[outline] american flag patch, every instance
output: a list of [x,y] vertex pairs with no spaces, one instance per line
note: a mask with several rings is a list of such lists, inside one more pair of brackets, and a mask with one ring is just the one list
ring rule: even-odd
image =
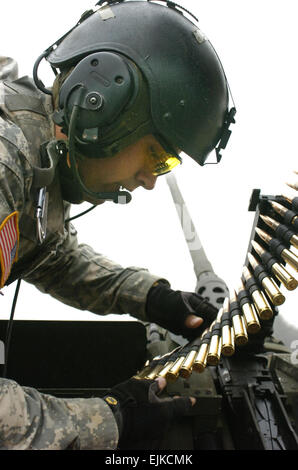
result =
[[18,212],[14,212],[7,217],[3,222],[0,227],[0,257],[1,273],[0,288],[3,287],[10,274],[11,269],[13,264],[17,259],[19,240],[18,217]]

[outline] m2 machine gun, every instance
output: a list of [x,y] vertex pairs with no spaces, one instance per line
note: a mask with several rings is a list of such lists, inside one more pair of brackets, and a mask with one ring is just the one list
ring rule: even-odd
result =
[[[285,288],[290,296],[298,285],[297,280],[290,270],[298,271],[298,259],[295,253],[298,246],[298,198],[289,198],[282,196],[262,196],[259,190],[253,190],[249,210],[256,211],[243,270],[238,286],[229,292],[224,282],[216,276],[196,234],[196,249],[190,251],[198,281],[196,291],[205,296],[219,309],[217,318],[201,337],[189,343],[163,331],[155,325],[150,325],[149,334],[151,341],[148,348],[155,355],[137,376],[143,378],[165,377],[168,383],[167,393],[174,396],[178,394],[194,396],[198,399],[193,411],[192,426],[186,420],[178,425],[161,445],[160,449],[277,450],[298,450],[298,362],[293,353],[273,337],[273,324],[279,308],[287,300],[280,287]],[[184,227],[194,226],[191,220],[185,223],[185,215],[189,216],[174,176],[170,175],[167,180],[176,206],[184,207]],[[173,352],[168,352],[172,346]]]

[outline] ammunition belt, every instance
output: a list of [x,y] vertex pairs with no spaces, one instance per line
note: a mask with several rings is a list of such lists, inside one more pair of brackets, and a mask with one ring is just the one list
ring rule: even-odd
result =
[[[280,290],[281,285],[289,291],[293,291],[298,287],[298,282],[295,276],[291,271],[298,271],[298,197],[280,196],[260,196],[260,190],[253,190],[249,210],[256,212],[246,257],[239,284],[235,289],[230,289],[229,297],[226,297],[215,321],[204,332],[199,338],[160,357],[155,358],[144,367],[135,377],[142,379],[153,379],[157,377],[165,377],[169,382],[173,382],[179,377],[188,378],[193,371],[203,372],[208,365],[215,366],[219,363],[221,356],[231,356],[256,338],[263,344],[265,337],[270,329],[277,314],[277,307],[283,304],[286,299],[284,295]],[[298,185],[290,186],[297,191]]]

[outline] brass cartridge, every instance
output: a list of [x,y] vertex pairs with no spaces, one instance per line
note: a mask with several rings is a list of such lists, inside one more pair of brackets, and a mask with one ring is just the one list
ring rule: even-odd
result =
[[281,224],[274,219],[268,216],[267,216],[260,214],[260,218],[271,228],[274,230],[276,230]]
[[[199,349],[202,343],[202,338],[198,337],[194,340],[193,340],[185,346],[183,350],[184,354],[183,354],[185,358],[179,370],[179,375],[184,378],[188,378],[191,375],[193,367],[193,364],[196,358]],[[203,337],[208,329],[203,332],[203,333],[202,337]]]
[[176,350],[181,349],[181,345],[173,351],[168,352],[161,356],[159,355],[154,357],[150,362],[148,360],[146,363],[146,367],[139,373],[137,378],[154,379],[157,375],[160,369],[160,368],[164,366],[167,360],[167,358],[170,358]]
[[272,266],[272,270],[277,279],[289,290],[291,291],[296,289],[298,285],[298,283],[296,279],[281,265],[277,263],[276,263]]
[[160,377],[165,377],[166,373],[175,362],[177,358],[177,356],[182,349],[182,348],[183,347],[179,346],[178,347],[171,351],[165,354],[160,358],[160,362],[158,363],[162,364],[162,369],[158,372],[157,376]]
[[295,182],[286,182],[287,185],[291,188],[297,191],[298,191],[298,181],[297,183]]
[[218,334],[213,334],[210,341],[209,348],[207,356],[207,364],[210,365],[214,366],[218,364],[220,359],[221,354],[222,342],[221,336],[217,335]]
[[211,336],[210,331],[211,325],[210,328],[205,330],[202,335],[201,338],[202,343],[198,350],[198,351],[193,364],[193,370],[200,373],[204,371],[207,365],[207,357],[209,346]]
[[172,366],[168,371],[165,378],[170,382],[171,382],[175,381],[178,377],[179,375],[179,371],[184,361],[186,356],[185,355],[181,355],[183,356],[178,357]]
[[234,331],[230,326],[226,325],[222,327],[222,354],[225,356],[231,356],[234,354],[235,350],[235,336]]
[[207,357],[209,346],[209,344],[207,343],[203,343],[200,348],[196,355],[195,360],[193,364],[193,370],[199,372],[203,372],[206,367],[207,363]]
[[294,268],[297,272],[298,270],[298,259],[296,255],[290,250],[286,249],[284,249],[281,255],[284,261]]
[[248,337],[245,324],[244,324],[240,315],[234,315],[232,318],[233,325],[233,329],[235,336],[235,341],[236,345],[240,346],[247,343],[248,339]]
[[163,377],[165,378],[169,370],[170,370],[174,363],[174,361],[170,361],[166,363],[158,374],[157,376],[159,377]]
[[[284,268],[281,264],[274,260],[274,261],[270,266],[270,268],[273,274],[287,289],[291,291],[296,289],[298,285],[298,281]],[[252,241],[252,245],[255,250],[259,255],[261,258],[266,254],[267,254],[265,250],[256,242]]]
[[283,217],[284,217],[289,210],[288,208],[281,204],[275,201],[269,200],[269,202],[276,213],[277,213]]
[[273,314],[272,310],[262,292],[258,290],[257,290],[252,293],[252,298],[258,314],[261,319],[263,320],[267,320],[271,318],[272,318]]
[[281,224],[272,218],[268,216],[260,215],[261,219],[271,228],[277,233],[278,231],[282,233],[282,237],[281,238],[292,245],[296,248],[298,248],[298,236],[291,230],[286,226],[282,224]]
[[284,220],[286,220],[295,227],[297,227],[298,225],[298,215],[297,215],[292,211],[288,209],[284,206],[274,201],[269,201],[274,210],[284,218]]
[[211,336],[209,346],[207,357],[207,364],[210,365],[217,365],[220,359],[222,342],[221,335],[221,319],[223,312],[223,308],[220,308],[216,319],[212,324],[210,328],[210,332]]
[[273,305],[278,306],[282,305],[285,301],[285,296],[281,292],[273,279],[269,277],[264,269],[257,261],[254,256],[250,253],[247,254],[248,258],[251,265],[256,275],[259,279],[267,295],[273,304]]
[[186,357],[179,371],[179,375],[183,377],[184,378],[188,378],[191,374],[193,366],[193,364],[197,355],[197,349],[195,350],[191,350]]
[[233,329],[235,336],[235,345],[240,346],[247,343],[248,339],[247,331],[246,326],[242,320],[241,310],[237,298],[235,290],[231,290],[230,295],[230,312],[232,323]]
[[224,301],[222,309],[221,324],[222,349],[222,354],[226,356],[232,356],[235,351],[235,338],[234,331],[231,326],[230,309],[229,299],[227,296]]
[[262,281],[262,285],[267,295],[273,304],[274,306],[278,306],[282,305],[285,301],[286,299],[284,295],[281,292],[273,279],[268,277],[265,277]]
[[273,312],[266,298],[262,292],[255,286],[248,289],[249,284],[253,278],[248,268],[245,265],[243,268],[243,276],[245,280],[245,285],[249,291],[256,309],[259,316],[262,320],[267,320],[273,317]]
[[282,198],[288,202],[291,207],[292,210],[297,214],[298,214],[298,196],[294,196],[296,197],[290,195],[286,195],[282,194]]
[[138,373],[134,376],[133,377],[133,378],[140,379],[140,380],[145,378],[149,372],[150,372],[152,368],[148,365],[144,365],[146,366]]
[[243,315],[245,319],[247,331],[250,334],[254,334],[260,331],[261,328],[257,313],[254,307],[250,302],[250,300],[241,279],[237,288],[237,298],[242,311]]
[[283,246],[281,242],[279,242],[262,230],[257,227],[256,226],[255,230],[262,239],[264,241],[265,241],[270,247],[273,242],[275,242],[280,245],[281,249],[279,250],[280,252],[280,256],[284,261],[292,266],[297,272],[298,270],[298,260],[297,256],[285,247],[282,249]]
[[242,307],[243,314],[246,320],[247,330],[249,334],[255,334],[259,332],[261,328],[257,313],[253,304],[251,304],[248,302],[249,303],[245,303]]
[[164,366],[163,362],[162,364],[157,364],[144,378],[152,380],[156,378],[161,370],[162,370]]

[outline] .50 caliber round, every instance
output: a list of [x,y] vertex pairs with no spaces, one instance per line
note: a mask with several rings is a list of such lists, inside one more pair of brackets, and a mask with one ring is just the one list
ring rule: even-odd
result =
[[203,343],[200,347],[195,358],[195,360],[193,364],[193,370],[197,372],[203,372],[205,369],[207,365],[207,357],[209,346],[209,344],[207,343]]
[[228,325],[224,325],[222,328],[222,354],[225,356],[231,356],[234,354],[235,350],[235,337],[233,329]]
[[248,302],[247,302],[243,304],[242,309],[243,314],[246,321],[247,328],[247,332],[250,334],[255,334],[259,332],[261,328],[257,313],[255,310],[254,306]]
[[179,371],[185,359],[185,356],[182,356],[178,358],[169,370],[166,375],[166,380],[170,381],[168,382],[172,382],[174,381],[178,378],[179,374]]
[[261,319],[263,320],[267,320],[272,318],[273,314],[272,310],[270,306],[261,291],[257,290],[255,290],[252,294],[252,298],[258,314]]
[[219,363],[221,353],[222,341],[221,337],[217,335],[213,335],[211,338],[208,352],[207,357],[207,364],[215,366]]
[[280,291],[274,280],[269,278],[270,277],[265,277],[262,281],[262,285],[266,293],[273,304],[274,306],[278,306],[282,305],[285,301],[285,297]]
[[248,340],[248,338],[245,325],[244,324],[240,315],[234,315],[232,318],[233,328],[235,335],[235,342],[237,346],[240,346],[246,344]]
[[272,266],[272,270],[274,274],[278,279],[287,289],[291,291],[296,289],[298,285],[298,283],[294,277],[281,265],[275,262]]
[[170,370],[174,363],[175,362],[171,361],[164,365],[164,366],[160,371],[157,376],[159,377],[163,377],[165,378],[169,370]]
[[179,375],[183,377],[184,378],[188,378],[191,374],[193,366],[194,361],[197,355],[197,350],[191,350],[186,357],[179,371]]
[[152,371],[147,374],[145,378],[147,379],[151,379],[152,380],[156,378],[161,370],[164,368],[164,364],[157,364]]

